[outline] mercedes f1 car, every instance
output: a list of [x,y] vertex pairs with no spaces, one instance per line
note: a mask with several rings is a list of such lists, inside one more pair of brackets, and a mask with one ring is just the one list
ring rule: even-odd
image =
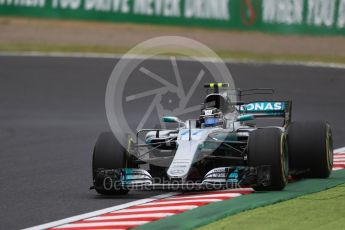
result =
[[[162,122],[176,124],[176,128],[166,129],[148,129],[138,130],[135,138],[128,138],[128,147],[123,147],[111,132],[102,133],[96,142],[93,154],[93,188],[100,194],[127,194],[130,189],[173,189],[222,188],[250,186],[256,190],[282,190],[288,182],[288,176],[299,178],[303,177],[328,178],[332,170],[333,158],[332,132],[329,125],[322,121],[291,121],[292,101],[253,101],[247,102],[241,101],[246,95],[274,93],[273,89],[263,89],[235,90],[239,101],[231,102],[228,83],[209,83],[204,85],[207,90],[207,95],[201,107],[201,112],[198,119],[183,121],[176,117],[162,117]],[[278,118],[282,119],[282,125],[260,127],[251,122],[261,118]]]

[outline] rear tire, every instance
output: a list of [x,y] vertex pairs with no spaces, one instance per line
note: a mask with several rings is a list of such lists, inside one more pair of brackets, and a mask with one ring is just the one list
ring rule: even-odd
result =
[[265,190],[282,190],[286,185],[288,181],[288,160],[286,148],[286,138],[284,133],[280,129],[276,128],[264,128],[255,130],[250,133],[248,144],[248,165],[252,167],[266,165],[270,166],[270,177],[271,183],[267,186],[253,186],[254,190],[260,191]]
[[[100,169],[113,169],[124,168],[129,167],[133,165],[131,161],[128,153],[126,149],[121,145],[112,132],[102,132],[98,138],[94,148],[92,166],[93,180],[95,179],[97,170]],[[128,193],[130,191],[127,189],[116,189],[114,188],[109,190],[96,188],[96,190],[99,194],[106,195],[123,195]]]
[[292,176],[302,177],[323,178],[327,178],[329,177],[333,167],[333,147],[332,132],[330,126],[326,123],[322,121],[300,121],[296,122],[292,122],[288,129],[288,144],[290,160],[290,169],[294,172],[303,172]]

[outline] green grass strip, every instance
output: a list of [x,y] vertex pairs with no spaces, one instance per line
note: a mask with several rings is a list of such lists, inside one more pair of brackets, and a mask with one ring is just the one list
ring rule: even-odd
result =
[[135,229],[142,229],[151,230],[164,228],[165,230],[170,229],[193,229],[216,221],[235,214],[248,210],[273,204],[294,198],[304,195],[313,193],[328,189],[336,186],[345,183],[345,170],[340,170],[332,173],[331,177],[327,179],[313,179],[303,180],[288,184],[288,185],[283,191],[273,192],[258,192],[248,195],[241,196],[234,199],[218,202],[191,210],[181,214],[175,215],[158,221],[152,222],[138,227]]
[[197,230],[232,229],[247,229],[264,230],[283,229],[292,230],[290,229],[299,230],[311,229],[313,230],[330,229],[334,230],[339,229],[344,229],[345,225],[345,184],[341,184],[336,187],[320,192],[298,197],[293,199],[276,204],[247,211],[231,216],[201,227]]

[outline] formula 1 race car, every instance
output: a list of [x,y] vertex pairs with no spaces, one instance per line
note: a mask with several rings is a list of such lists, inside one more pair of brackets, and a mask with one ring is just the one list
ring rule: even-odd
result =
[[[137,132],[136,138],[129,138],[127,148],[123,147],[111,132],[102,133],[98,139],[93,152],[93,188],[100,194],[127,194],[130,189],[213,189],[249,186],[257,190],[283,190],[288,181],[288,176],[295,178],[326,178],[330,175],[333,164],[333,153],[332,132],[330,127],[327,123],[320,121],[291,121],[292,101],[257,101],[247,102],[241,101],[244,96],[259,94],[274,94],[272,89],[262,89],[236,90],[237,102],[232,102],[229,87],[228,83],[209,83],[204,85],[207,91],[207,95],[201,107],[201,112],[198,119],[182,121],[176,117],[162,117],[162,122],[172,125],[176,123],[176,128],[166,129],[144,129]],[[250,122],[261,118],[278,118],[282,119],[282,125],[260,127]]]

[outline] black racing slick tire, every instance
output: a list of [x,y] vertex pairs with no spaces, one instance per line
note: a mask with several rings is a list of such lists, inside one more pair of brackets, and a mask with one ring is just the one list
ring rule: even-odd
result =
[[286,135],[281,129],[277,128],[264,128],[262,129],[258,129],[251,132],[249,137],[248,144],[248,156],[247,154],[248,166],[252,167],[265,165],[270,167],[270,184],[265,186],[263,185],[254,186],[253,189],[259,191],[267,190],[270,191],[278,191],[284,189],[288,181],[288,160],[286,144]]
[[[290,168],[291,172],[295,172],[297,177],[326,178],[330,176],[333,166],[333,146],[332,131],[329,125],[322,121],[295,121],[297,122],[292,122],[288,128],[288,132],[287,136],[290,162]],[[292,176],[296,176],[293,173]]]
[[[93,153],[92,170],[94,183],[95,183],[95,179],[98,169],[111,169],[126,168],[131,163],[129,155],[127,151],[120,143],[115,137],[112,132],[103,132],[99,136],[95,145]],[[128,193],[130,191],[127,189],[107,189],[95,188],[98,193],[104,195],[123,195]]]

